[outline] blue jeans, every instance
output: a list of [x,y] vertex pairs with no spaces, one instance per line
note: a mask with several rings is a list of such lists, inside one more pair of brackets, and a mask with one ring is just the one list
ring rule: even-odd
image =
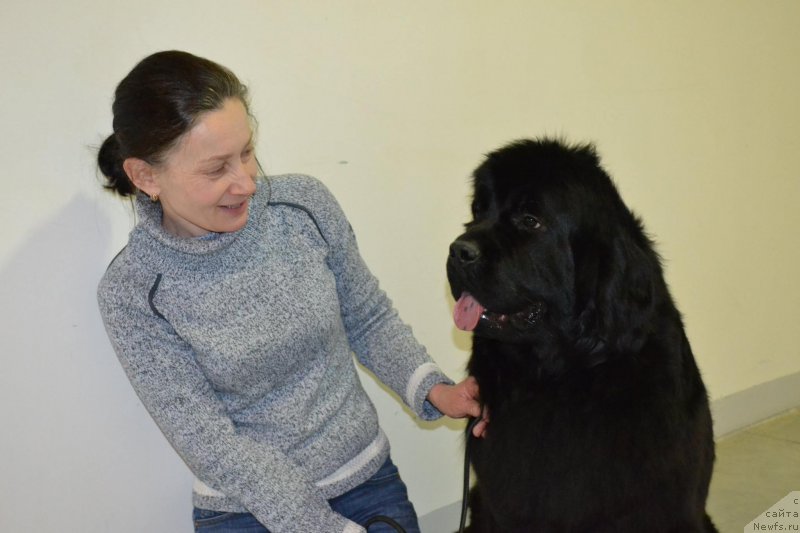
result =
[[[370,479],[348,492],[329,501],[332,510],[363,526],[372,518],[378,515],[387,516],[403,527],[407,533],[420,533],[416,513],[408,497],[406,487],[399,475],[397,468],[390,457]],[[270,533],[267,529],[257,521],[253,515],[248,513],[234,513],[213,511],[194,508],[193,519],[196,533]],[[384,523],[375,523],[369,527],[368,533],[395,533],[396,529]]]

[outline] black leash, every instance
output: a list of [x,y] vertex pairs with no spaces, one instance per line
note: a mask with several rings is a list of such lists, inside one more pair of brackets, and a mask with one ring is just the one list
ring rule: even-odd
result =
[[467,428],[466,435],[464,467],[464,474],[462,500],[462,504],[460,522],[458,533],[463,533],[465,529],[468,505],[468,501],[470,485],[470,444],[474,438],[473,433],[473,429],[482,418],[478,417],[471,421]]
[[370,526],[376,523],[382,522],[387,524],[394,528],[398,533],[407,533],[395,520],[385,516],[379,515],[372,518],[367,521],[364,527],[368,530]]

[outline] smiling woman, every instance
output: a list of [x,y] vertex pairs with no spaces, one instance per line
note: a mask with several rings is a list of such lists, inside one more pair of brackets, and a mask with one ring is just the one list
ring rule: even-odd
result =
[[329,191],[314,177],[295,175],[259,177],[245,88],[230,71],[212,62],[183,52],[162,52],[143,59],[118,86],[114,106],[114,132],[101,147],[97,162],[109,181],[106,187],[124,196],[134,195],[139,219],[124,250],[113,260],[100,283],[97,298],[108,335],[133,387],[167,439],[196,476],[193,517],[196,531],[300,532],[317,531],[361,532],[378,517],[389,517],[410,533],[419,531],[415,511],[389,454],[389,443],[357,375],[352,353],[422,418],[480,416],[475,380],[454,384],[441,371],[399,317],[360,257],[350,225]]

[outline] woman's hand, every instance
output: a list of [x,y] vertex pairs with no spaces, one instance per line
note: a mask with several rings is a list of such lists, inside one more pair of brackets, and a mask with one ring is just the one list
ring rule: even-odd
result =
[[453,418],[463,418],[469,416],[481,419],[473,428],[473,435],[480,438],[484,435],[489,420],[486,412],[482,412],[479,397],[479,387],[475,378],[470,376],[456,385],[451,385],[440,383],[434,386],[428,394],[428,400],[440,411],[447,416]]

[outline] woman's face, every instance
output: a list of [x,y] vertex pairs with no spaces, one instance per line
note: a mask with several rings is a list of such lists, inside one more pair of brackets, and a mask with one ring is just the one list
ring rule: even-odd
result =
[[253,146],[253,133],[245,106],[237,99],[228,99],[220,109],[206,113],[199,120],[166,155],[165,161],[154,168],[155,191],[158,195],[163,209],[163,227],[170,233],[184,237],[197,237],[212,232],[222,233],[236,231],[243,228],[247,221],[250,196],[256,191],[255,180],[257,169]]

